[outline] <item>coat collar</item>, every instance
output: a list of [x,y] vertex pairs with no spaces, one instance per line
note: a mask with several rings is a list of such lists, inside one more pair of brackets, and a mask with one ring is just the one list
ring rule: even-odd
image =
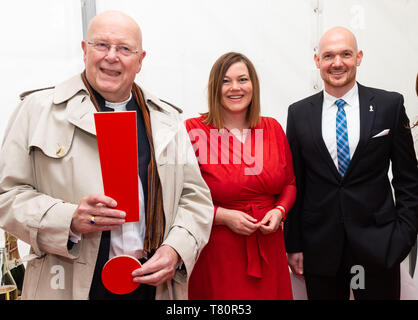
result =
[[84,93],[84,95],[88,95],[88,91],[83,82],[80,73],[67,80],[57,85],[56,85],[54,93],[53,102],[55,104],[60,104],[65,102],[69,100],[73,97],[80,92]]
[[[88,97],[89,95],[88,91],[81,78],[81,74],[78,74],[67,80],[57,85],[55,89],[53,100],[54,104],[60,104],[66,102],[75,96],[80,93]],[[158,98],[145,90],[141,88],[141,90],[143,93],[145,102],[149,108],[153,108],[161,112],[169,113],[173,111],[172,108],[177,109],[181,114],[181,110],[174,106],[162,101]]]
[[[77,75],[56,86],[53,99],[54,104],[59,104],[66,103],[67,115],[67,120],[75,126],[93,135],[96,135],[96,131],[94,119],[94,113],[97,112],[89,97],[89,93],[82,80],[81,75]],[[150,114],[151,126],[153,134],[153,140],[157,162],[161,162],[159,159],[168,144],[179,130],[179,123],[176,119],[176,114],[181,111],[174,106],[162,101],[158,98],[145,90],[141,88],[145,102],[149,110]]]
[[[89,97],[89,93],[81,78],[81,73],[57,85],[54,90],[53,103],[59,105],[57,104],[67,103],[67,118],[69,122],[83,130],[95,135],[96,133],[94,122],[94,114],[96,110]],[[154,124],[160,126],[160,124],[171,127],[171,123],[169,114],[173,112],[173,106],[163,102],[158,98],[145,90],[141,89],[144,96],[144,100],[150,111],[151,120],[155,119]]]

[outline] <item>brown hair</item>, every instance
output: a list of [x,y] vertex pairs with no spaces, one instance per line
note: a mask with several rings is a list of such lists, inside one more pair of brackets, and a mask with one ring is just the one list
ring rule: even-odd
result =
[[247,67],[252,84],[253,90],[253,94],[251,102],[248,108],[247,119],[251,128],[255,127],[258,123],[260,119],[260,89],[258,77],[254,66],[248,58],[242,54],[234,52],[230,52],[219,57],[213,66],[210,73],[208,85],[208,107],[209,111],[205,113],[206,117],[204,123],[211,124],[218,129],[223,128],[223,120],[221,111],[222,109],[221,101],[223,80],[230,66],[238,62],[243,62]]

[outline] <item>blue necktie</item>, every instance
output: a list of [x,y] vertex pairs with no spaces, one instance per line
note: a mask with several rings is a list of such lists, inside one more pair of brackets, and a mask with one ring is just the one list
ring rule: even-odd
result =
[[344,110],[344,105],[347,103],[342,99],[338,99],[335,103],[338,108],[336,119],[336,138],[337,146],[338,166],[338,170],[342,177],[345,173],[349,165],[350,161],[350,155],[347,128],[346,114]]

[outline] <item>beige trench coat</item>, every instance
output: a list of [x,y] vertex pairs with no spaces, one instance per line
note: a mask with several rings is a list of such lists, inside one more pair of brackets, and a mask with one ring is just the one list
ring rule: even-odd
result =
[[[0,155],[0,227],[29,244],[34,258],[28,262],[23,289],[22,299],[88,299],[89,292],[101,236],[101,232],[84,234],[81,241],[68,252],[67,244],[72,216],[82,198],[90,194],[103,193],[103,189],[93,114],[95,109],[79,74],[53,88],[32,93],[25,97],[12,116],[6,131]],[[187,280],[202,249],[208,240],[213,219],[213,208],[209,190],[202,177],[189,139],[178,110],[144,91],[144,98],[149,109],[158,171],[161,180],[166,224],[165,228],[164,243],[174,248],[182,258],[186,271],[178,269],[172,281],[167,282],[157,288],[156,299],[187,299]]]

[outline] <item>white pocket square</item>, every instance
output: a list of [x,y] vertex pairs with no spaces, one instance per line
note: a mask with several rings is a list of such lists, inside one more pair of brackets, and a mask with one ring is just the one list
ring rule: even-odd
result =
[[372,137],[373,138],[381,137],[389,134],[390,130],[391,129],[386,129],[377,134]]

